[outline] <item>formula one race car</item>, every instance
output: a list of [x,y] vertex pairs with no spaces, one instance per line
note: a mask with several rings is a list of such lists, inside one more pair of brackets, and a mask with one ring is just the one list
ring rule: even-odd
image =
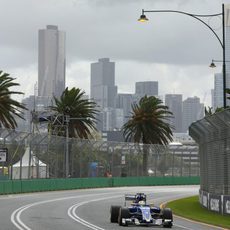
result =
[[[143,193],[138,193],[134,195],[125,195],[125,203],[124,207],[118,206],[111,206],[111,207],[110,211],[111,215],[110,219],[111,223],[117,223],[121,226],[126,226],[130,224],[139,225],[147,225],[145,226],[154,225],[160,225],[166,228],[171,228],[173,224],[173,217],[171,209],[167,208],[161,209],[161,208],[146,204],[146,195]],[[126,201],[131,201],[131,204],[128,206]]]

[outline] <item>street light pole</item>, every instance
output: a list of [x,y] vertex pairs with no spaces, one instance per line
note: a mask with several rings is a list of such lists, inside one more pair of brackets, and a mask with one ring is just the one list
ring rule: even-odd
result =
[[225,50],[225,13],[224,4],[222,4],[222,32],[223,38],[222,36],[223,46],[223,106],[225,109],[227,105],[226,104],[226,67]]
[[[222,4],[222,12],[220,13],[205,15],[192,14],[187,12],[174,10],[142,10],[142,13],[138,21],[143,22],[149,21],[145,14],[146,13],[177,13],[186,15],[194,18],[202,23],[212,31],[212,32],[219,42],[223,50],[223,107],[226,108],[226,73],[225,54],[225,15],[224,4]],[[211,17],[219,17],[217,16],[222,16],[222,35],[223,33],[222,42],[220,38],[211,26],[210,26],[204,21],[200,18]]]

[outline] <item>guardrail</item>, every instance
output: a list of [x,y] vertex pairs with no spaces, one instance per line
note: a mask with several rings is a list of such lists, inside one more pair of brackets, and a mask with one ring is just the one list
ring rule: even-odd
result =
[[63,179],[44,179],[22,180],[10,180],[0,181],[0,195],[19,193],[36,192],[49,191],[66,190],[77,189],[92,188],[111,187],[134,186],[146,186],[169,185],[185,185],[200,184],[200,178],[195,176],[193,177],[123,177],[101,178],[73,178]]

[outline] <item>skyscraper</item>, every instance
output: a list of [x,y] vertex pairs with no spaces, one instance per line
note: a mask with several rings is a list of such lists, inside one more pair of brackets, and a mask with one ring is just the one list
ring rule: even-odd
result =
[[92,63],[91,66],[91,98],[102,108],[115,108],[116,104],[117,86],[115,86],[115,64],[114,62],[110,62],[109,58],[100,58],[97,63]]
[[170,112],[171,111],[173,113],[173,117],[170,120],[171,125],[174,127],[173,133],[174,132],[178,133],[182,132],[182,95],[180,94],[166,94],[165,97],[165,105],[168,106]]
[[132,106],[131,108],[134,99],[133,98],[133,94],[126,94],[122,93],[124,94],[117,94],[116,103],[116,107],[122,109],[123,109],[124,117],[124,122],[127,122],[130,118],[130,114],[132,110]]
[[214,110],[219,107],[219,108],[223,107],[223,74],[221,73],[216,73],[214,76],[214,85],[213,102],[213,108]]
[[157,96],[158,94],[158,82],[156,81],[145,81],[143,82],[136,82],[135,87],[135,94],[138,95],[142,96],[142,97],[146,95],[149,96]]
[[38,96],[53,98],[53,96],[60,97],[65,88],[65,69],[66,65],[65,44],[65,32],[59,31],[57,26],[51,25],[47,25],[47,28],[39,30],[39,38],[38,42],[39,42],[38,46],[39,50],[38,55]]
[[187,132],[188,131],[188,127],[192,124],[191,123],[203,118],[204,116],[204,104],[200,103],[200,98],[196,97],[190,97],[183,101],[183,132]]

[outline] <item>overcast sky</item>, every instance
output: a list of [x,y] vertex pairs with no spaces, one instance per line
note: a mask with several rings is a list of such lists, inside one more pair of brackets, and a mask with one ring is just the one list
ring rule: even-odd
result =
[[[141,23],[137,21],[142,10],[166,9],[184,11],[195,14],[209,14],[220,13],[222,9],[222,3],[230,4],[230,0],[125,0],[0,0],[0,69],[11,74],[21,86],[16,89],[25,93],[24,97],[34,94],[34,86],[37,81],[38,43],[38,30],[43,29],[48,25],[57,25],[59,29],[66,32],[66,57],[67,61],[66,76],[66,87],[79,87],[89,94],[90,84],[90,63],[95,62],[100,58],[108,57],[115,62],[115,75],[119,93],[134,93],[136,81],[159,81],[159,95],[170,93],[184,94],[183,99],[192,96],[199,96],[206,105],[210,105],[210,91],[214,84],[214,72],[221,72],[221,64],[214,70],[208,67],[212,59],[222,59],[222,49],[218,41],[210,30],[197,20],[185,15],[169,13],[148,13],[149,23]],[[205,21],[213,27],[218,35],[222,37],[221,18],[210,18]]]

